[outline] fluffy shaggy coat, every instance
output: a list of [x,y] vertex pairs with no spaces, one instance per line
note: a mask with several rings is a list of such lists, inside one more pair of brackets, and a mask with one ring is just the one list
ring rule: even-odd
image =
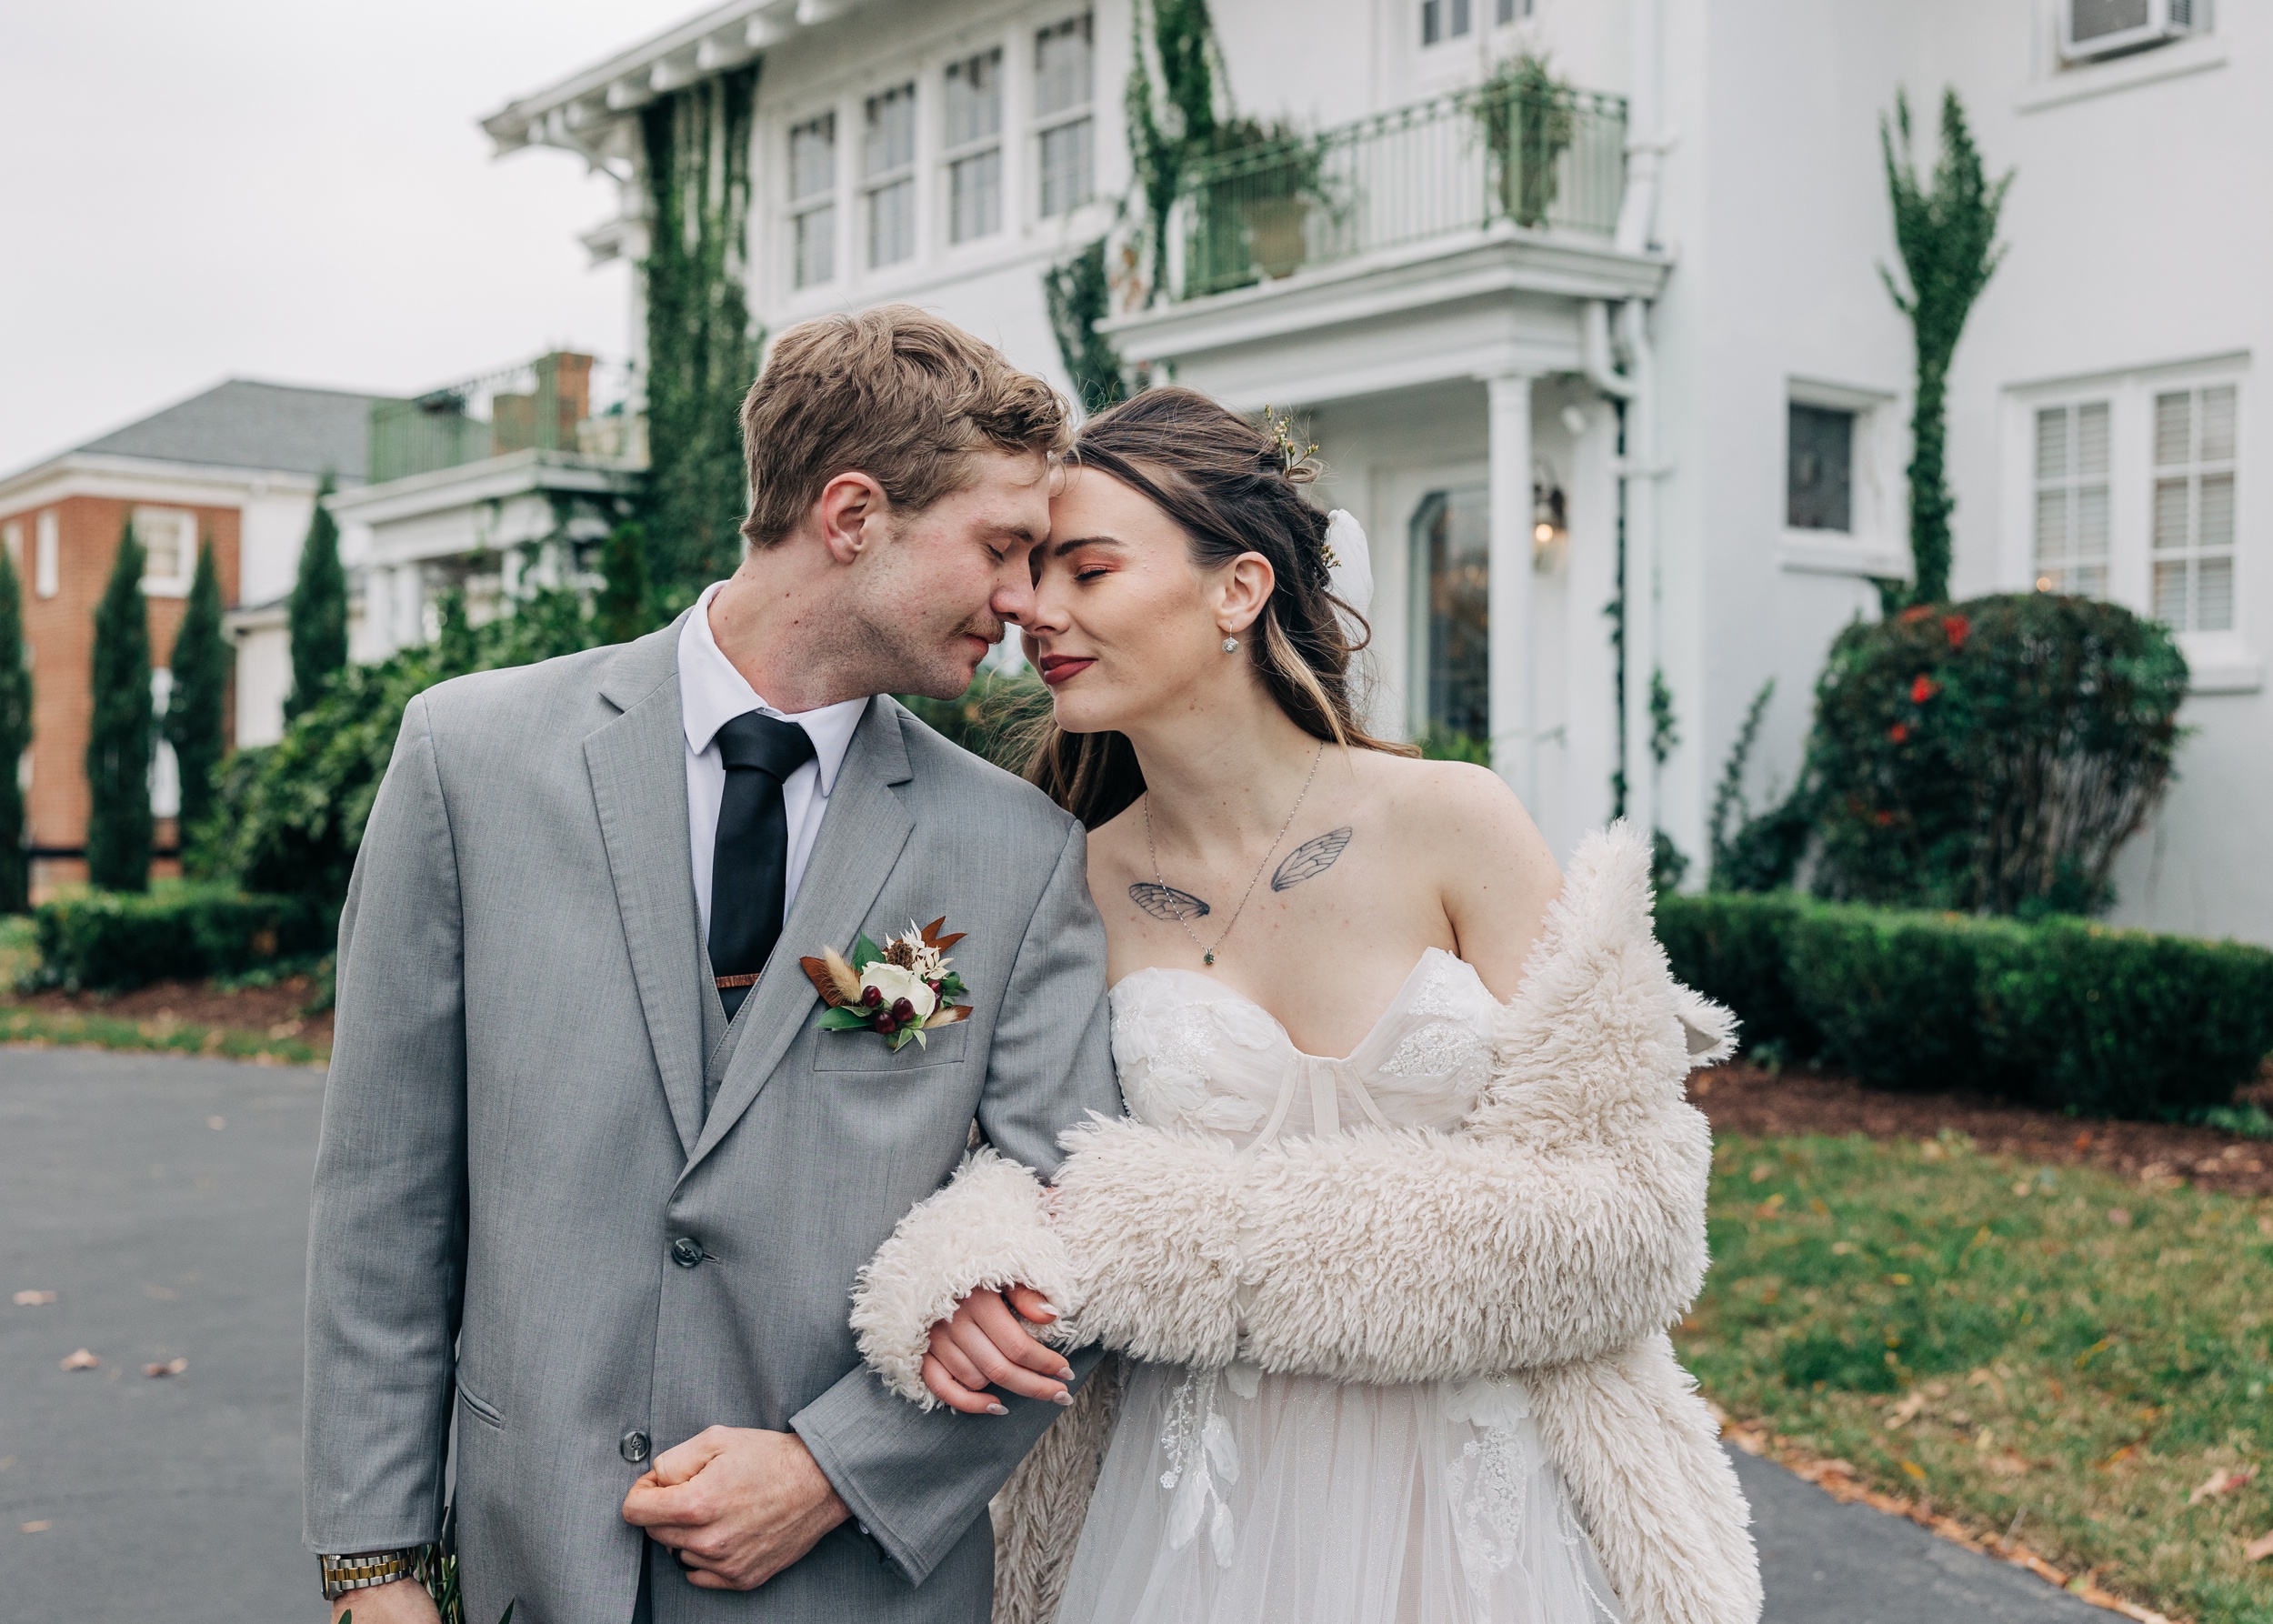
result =
[[[1537,1422],[1632,1624],[1753,1624],[1762,1601],[1747,1512],[1709,1413],[1664,1335],[1702,1286],[1710,1130],[1683,1096],[1687,1072],[1731,1051],[1731,1018],[1673,980],[1651,929],[1647,843],[1621,824],[1581,845],[1515,997],[1497,1016],[1493,1080],[1456,1133],[1371,1129],[1240,1150],[1220,1138],[1098,1118],[1064,1137],[1067,1156],[1047,1202],[1030,1174],[988,1151],[976,1152],[953,1183],[910,1213],[860,1278],[854,1320],[867,1360],[902,1396],[928,1406],[919,1370],[929,1328],[970,1291],[1026,1282],[1066,1312],[1052,1341],[1099,1341],[1135,1358],[1210,1367],[1243,1360],[1266,1369],[1381,1384],[1518,1374],[1531,1390]],[[1106,1434],[1111,1383],[1095,1381],[997,1498],[997,1624],[1046,1619],[1053,1610]]]

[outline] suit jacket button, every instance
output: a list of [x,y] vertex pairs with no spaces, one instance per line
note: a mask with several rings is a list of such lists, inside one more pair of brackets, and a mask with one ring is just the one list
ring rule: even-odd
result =
[[701,1244],[692,1237],[681,1237],[674,1241],[670,1249],[673,1261],[683,1268],[694,1268],[703,1260],[704,1253]]
[[639,1464],[648,1459],[650,1441],[647,1433],[636,1429],[626,1431],[619,1444],[619,1453],[627,1463]]

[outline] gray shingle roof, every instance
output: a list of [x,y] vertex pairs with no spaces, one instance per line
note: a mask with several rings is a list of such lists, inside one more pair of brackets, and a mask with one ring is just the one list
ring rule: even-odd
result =
[[230,379],[205,392],[75,448],[89,453],[311,474],[332,469],[345,486],[363,483],[367,470],[369,414],[373,396],[356,393]]

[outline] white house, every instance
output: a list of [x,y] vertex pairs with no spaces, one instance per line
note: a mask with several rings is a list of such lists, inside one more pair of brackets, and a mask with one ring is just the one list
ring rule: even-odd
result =
[[[1122,354],[1243,407],[1297,411],[1375,544],[1377,718],[1387,728],[1477,730],[1559,849],[1608,815],[1621,769],[1628,808],[1701,857],[1713,785],[1752,695],[1777,681],[1752,778],[1755,799],[1797,770],[1813,679],[1836,629],[1877,605],[1870,577],[1905,572],[1909,336],[1879,276],[1896,259],[1879,148],[1879,123],[1907,90],[1928,165],[1942,87],[1957,88],[1992,172],[2018,170],[2003,224],[2010,252],[1973,314],[1949,384],[1958,594],[2035,586],[2102,593],[2173,626],[2196,672],[2178,785],[2120,866],[2120,920],[2273,941],[2273,704],[2264,689],[2265,639],[2273,636],[2272,508],[2251,495],[2273,469],[2273,416],[2252,411],[2254,357],[2273,345],[2273,214],[2259,206],[2273,155],[2273,14],[2199,0],[1216,0],[1215,29],[1237,109],[1320,132],[1318,206],[1272,215],[1269,184],[1189,199],[1177,216],[1168,288],[1124,278],[1109,332]],[[1132,177],[1122,106],[1138,24],[1129,0],[733,0],[511,104],[484,122],[502,152],[536,144],[568,150],[625,181],[622,216],[586,233],[596,256],[643,251],[636,112],[656,97],[762,57],[751,162],[750,306],[770,332],[812,314],[899,298],[932,306],[1067,386],[1041,290],[1046,268],[1116,227]],[[1488,158],[1476,87],[1518,52],[1542,55],[1578,91],[1546,186],[1522,194]],[[1650,672],[1662,672],[1678,737],[1660,767],[1651,751]],[[1227,260],[1207,198],[1241,212],[1240,253]],[[1624,718],[1610,618],[1623,551]]]

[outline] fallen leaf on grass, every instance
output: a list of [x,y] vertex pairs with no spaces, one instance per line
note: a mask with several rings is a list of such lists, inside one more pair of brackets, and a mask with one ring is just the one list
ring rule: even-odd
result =
[[1927,1476],[1925,1469],[1914,1461],[1904,1459],[1899,1462],[1901,1471],[1918,1480],[1923,1481]]
[[101,1363],[100,1358],[84,1347],[60,1360],[60,1368],[67,1371],[84,1370],[96,1368]]
[[2120,1208],[2113,1208],[2107,1212],[2107,1221],[2112,1226],[2119,1228],[2128,1227],[2132,1221],[2132,1216],[2127,1209]]
[[24,1522],[20,1527],[20,1531],[25,1534],[35,1534],[50,1531],[53,1523],[46,1519],[36,1519]]
[[2246,1560],[2253,1562],[2259,1561],[2273,1556],[2273,1530],[2245,1546],[2243,1554]]
[[1928,1396],[1921,1389],[1915,1389],[1897,1405],[1890,1414],[1887,1425],[1889,1431],[1899,1429],[1916,1417],[1925,1408]]
[[2257,1474],[2257,1466],[2252,1465],[2236,1469],[2224,1469],[2215,1472],[2190,1493],[2188,1506],[2198,1505],[2207,1499],[2229,1492],[2252,1481]]
[[162,1378],[180,1375],[185,1371],[188,1363],[185,1358],[177,1357],[169,1361],[146,1364],[144,1368],[144,1373],[146,1377]]
[[41,1306],[55,1303],[58,1298],[55,1290],[40,1289],[25,1289],[16,1291],[14,1295],[14,1301],[16,1306]]

